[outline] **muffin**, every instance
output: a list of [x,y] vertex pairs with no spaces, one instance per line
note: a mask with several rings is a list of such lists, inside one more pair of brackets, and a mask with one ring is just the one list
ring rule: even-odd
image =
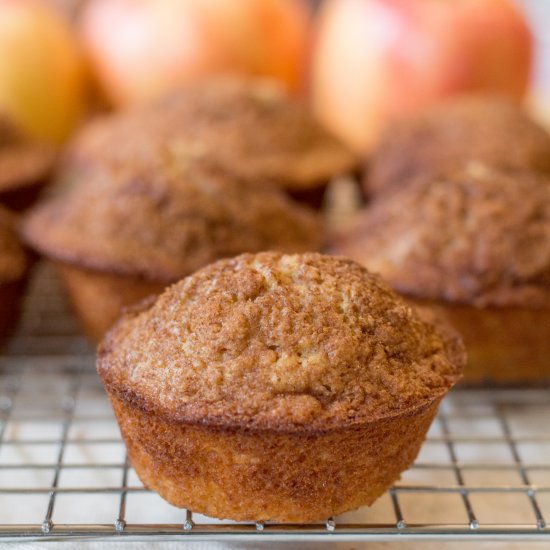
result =
[[98,349],[97,368],[110,398],[133,466],[142,481],[173,505],[215,517],[254,521],[307,522],[325,518],[374,502],[414,460],[443,396],[459,377],[464,354],[458,335],[438,328],[409,307],[378,278],[350,260],[316,254],[290,255],[267,252],[255,255],[247,254],[213,263],[167,289],[156,301],[143,303],[118,321]]
[[381,197],[361,213],[356,223],[334,239],[333,252],[346,254],[386,278],[395,290],[414,301],[432,306],[463,335],[469,358],[464,380],[471,382],[525,383],[550,379],[550,342],[548,328],[550,324],[550,180],[533,173],[505,171],[474,164],[464,169],[433,179],[420,180]]
[[20,304],[30,264],[29,258],[19,241],[16,234],[15,225],[16,218],[12,213],[0,206],[0,342],[4,341],[9,335],[15,326],[20,308]]
[[388,128],[372,157],[365,182],[366,192],[374,194],[393,189],[420,177],[426,178],[435,176],[443,172],[463,167],[466,162],[477,162],[505,169],[523,169],[550,174],[550,136],[524,113],[518,106],[507,100],[489,96],[464,96],[443,103],[415,117],[396,122]]
[[65,171],[82,172],[104,163],[119,165],[137,155],[156,155],[160,149],[183,150],[207,160],[226,172],[260,185],[271,183],[280,187],[297,199],[319,207],[328,182],[335,176],[352,171],[356,168],[357,159],[344,145],[318,125],[303,105],[292,99],[275,83],[265,80],[218,78],[178,92],[162,101],[140,110],[129,111],[97,120],[86,127],[75,140],[65,160]]
[[0,204],[15,210],[23,210],[32,204],[36,199],[40,191],[46,182],[54,165],[55,155],[54,149],[50,146],[31,141],[16,130],[14,126],[0,116]]
[[239,181],[208,167],[193,162],[185,163],[179,156],[171,157],[158,158],[155,165],[147,158],[144,165],[138,157],[129,165],[105,172],[95,171],[93,177],[65,189],[54,197],[36,206],[23,221],[23,237],[29,245],[55,262],[68,290],[69,296],[86,332],[92,340],[99,340],[117,317],[122,308],[152,293],[158,293],[167,285],[220,258],[233,256],[243,252],[275,249],[291,252],[300,252],[320,249],[323,231],[317,215],[309,209],[294,203],[277,189],[270,186],[258,186]]

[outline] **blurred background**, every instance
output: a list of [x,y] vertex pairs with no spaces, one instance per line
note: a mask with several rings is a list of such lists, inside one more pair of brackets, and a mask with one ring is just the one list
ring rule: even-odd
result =
[[547,125],[550,124],[550,3],[543,0],[517,0],[518,4],[522,10],[526,17],[534,38],[534,60],[533,69],[530,82],[531,84],[531,98]]
[[359,152],[369,153],[387,121],[414,112],[451,95],[484,90],[524,102],[543,120],[550,124],[550,2],[546,0],[361,0],[89,0],[3,0],[0,5],[0,115],[35,138],[62,144],[82,121],[98,110],[129,108],[216,73],[234,72],[278,78],[299,98],[307,103],[322,123]]

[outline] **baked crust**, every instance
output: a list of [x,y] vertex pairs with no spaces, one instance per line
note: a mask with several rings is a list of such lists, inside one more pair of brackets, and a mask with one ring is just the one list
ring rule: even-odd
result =
[[133,465],[144,484],[175,505],[217,517],[240,520],[302,522],[320,519],[368,504],[382,494],[414,460],[441,399],[460,376],[465,354],[459,337],[452,331],[441,332],[406,305],[380,280],[350,260],[316,254],[289,255],[262,253],[216,262],[169,288],[153,303],[144,304],[125,314],[98,348],[97,368],[109,395]]
[[532,173],[490,168],[479,164],[470,164],[466,168],[433,178],[422,179],[381,197],[360,214],[355,224],[333,239],[333,251],[351,257],[384,277],[398,292],[411,297],[478,306],[550,308],[550,182],[548,177]]
[[293,100],[275,83],[267,80],[224,77],[212,80],[181,91],[149,107],[100,119],[88,125],[75,140],[65,160],[65,170],[69,172],[82,172],[100,165],[118,166],[143,155],[153,157],[165,155],[166,151],[182,150],[216,166],[223,171],[261,186],[268,182],[296,192],[323,186],[334,176],[352,171],[358,164],[357,158],[342,144],[319,125],[301,104]]
[[290,252],[318,250],[323,238],[320,218],[311,210],[294,203],[273,186],[260,187],[236,180],[213,169],[175,154],[155,159],[136,159],[133,164],[106,172],[96,171],[93,177],[68,187],[50,200],[39,205],[28,214],[23,225],[23,235],[27,242],[43,254],[58,261],[84,269],[148,279],[152,282],[168,284],[219,258],[267,249],[278,249]]
[[388,128],[371,158],[365,185],[367,192],[375,194],[393,189],[418,178],[429,178],[443,172],[460,168],[467,162],[478,162],[506,169],[523,169],[550,174],[550,135],[532,120],[516,105],[504,99],[488,96],[465,96],[447,101],[411,118],[396,122]]
[[286,255],[278,253],[246,254],[211,264],[169,288],[154,304],[127,314],[106,338],[98,350],[98,369],[108,389],[139,407],[178,422],[284,430],[311,430],[353,425],[407,411],[444,395],[460,375],[461,353],[436,328],[404,304],[382,281],[348,259],[314,254]]

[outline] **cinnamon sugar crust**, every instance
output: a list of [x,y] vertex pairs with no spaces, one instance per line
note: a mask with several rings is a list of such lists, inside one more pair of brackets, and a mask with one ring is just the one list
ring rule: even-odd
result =
[[293,252],[319,249],[323,237],[320,220],[315,213],[290,201],[278,190],[270,186],[259,187],[232,179],[200,164],[168,156],[156,159],[136,159],[133,164],[104,172],[97,171],[86,180],[38,206],[28,215],[23,226],[23,236],[32,246],[47,256],[72,265],[124,275],[134,275],[165,283],[172,282],[219,258],[270,248]]
[[447,171],[463,167],[466,162],[478,162],[506,169],[524,169],[550,174],[550,135],[526,115],[518,106],[507,100],[496,97],[472,95],[447,101],[411,118],[395,122],[387,129],[371,159],[365,185],[368,192],[376,193],[389,190],[420,177],[426,178]]
[[129,406],[168,420],[190,424],[284,431],[322,431],[357,426],[377,419],[405,415],[439,401],[460,376],[465,354],[457,334],[441,331],[404,303],[385,283],[351,260],[312,253],[294,256],[268,252],[254,255],[248,254],[211,264],[167,289],[153,304],[148,303],[126,314],[109,333],[98,349],[98,370],[110,394],[126,402]]
[[276,84],[268,80],[225,77],[212,80],[178,92],[162,101],[142,109],[117,114],[91,123],[77,136],[65,160],[65,171],[92,169],[98,165],[118,166],[138,157],[180,153],[205,160],[227,172],[261,185],[268,181],[286,189],[298,191],[324,184],[333,176],[351,171],[358,165],[358,159],[341,143],[321,127],[312,117],[303,105],[292,99]]
[[439,177],[419,179],[387,196],[382,196],[360,214],[355,224],[347,231],[334,239],[334,251],[351,257],[384,277],[398,292],[418,298],[439,300],[481,306],[517,306],[550,308],[550,180],[545,176],[524,172],[494,169],[475,162],[464,168]]

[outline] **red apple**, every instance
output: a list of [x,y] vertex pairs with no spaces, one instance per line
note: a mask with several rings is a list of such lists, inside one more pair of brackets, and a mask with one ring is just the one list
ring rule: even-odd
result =
[[290,90],[296,91],[301,87],[304,62],[308,43],[309,20],[307,10],[299,0],[91,0],[83,12],[81,24],[83,38],[91,63],[104,90],[113,103],[119,105],[137,104],[152,99],[175,88],[215,73],[232,72],[275,77],[285,83]]
[[387,119],[412,113],[447,96],[461,92],[486,90],[519,100],[523,97],[529,80],[532,51],[532,38],[525,21],[516,7],[508,0],[327,0],[321,11],[318,23],[312,70],[312,89],[314,109],[322,121],[339,136],[359,151],[370,151]]
[[75,37],[63,19],[48,8],[32,0],[0,0],[0,117],[5,117],[22,130],[36,138],[57,143],[65,139],[81,116],[86,104],[86,81],[83,60]]

